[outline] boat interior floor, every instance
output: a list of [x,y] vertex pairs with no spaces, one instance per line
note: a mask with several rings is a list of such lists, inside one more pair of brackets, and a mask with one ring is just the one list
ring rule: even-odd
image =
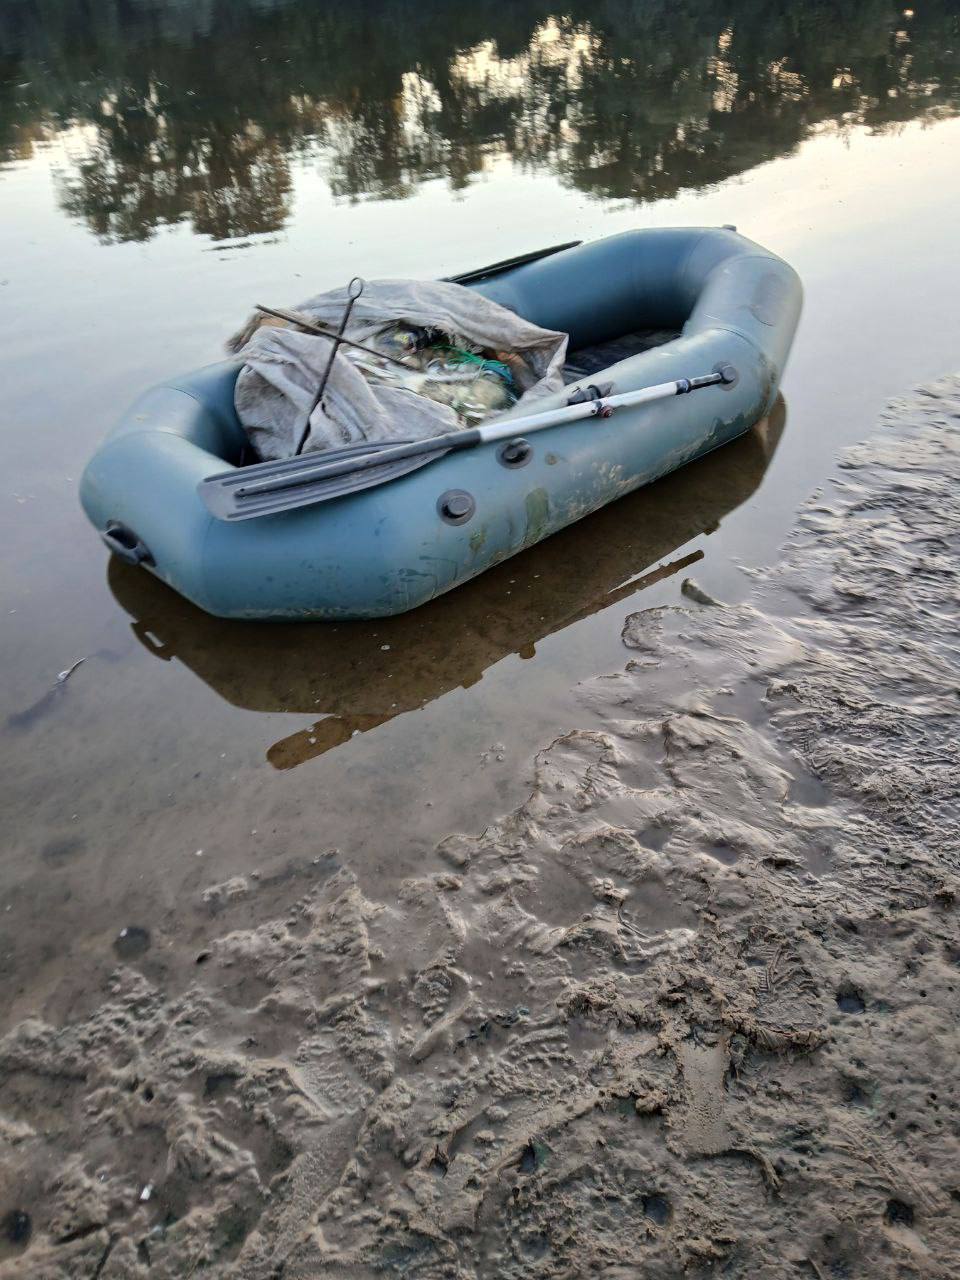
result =
[[655,331],[646,330],[630,333],[604,342],[581,348],[569,353],[563,372],[565,382],[569,384],[580,379],[592,376],[617,363],[645,351],[673,340],[679,335],[676,331],[659,330]]

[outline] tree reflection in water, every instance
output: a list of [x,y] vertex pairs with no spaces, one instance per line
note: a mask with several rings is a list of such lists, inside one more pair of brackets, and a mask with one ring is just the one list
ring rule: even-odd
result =
[[70,160],[57,177],[62,206],[104,240],[145,240],[160,226],[187,220],[198,233],[220,240],[277,231],[291,213],[292,161],[315,155],[337,199],[401,199],[434,177],[462,189],[499,154],[596,196],[643,201],[710,184],[791,150],[817,127],[862,124],[879,131],[912,119],[956,112],[960,103],[960,11],[954,0],[932,0],[913,11],[885,0],[573,0],[560,12],[547,0],[453,6],[421,0],[368,0],[363,5],[319,6],[308,0],[103,0],[0,0],[0,161],[21,158],[54,132],[72,127]]

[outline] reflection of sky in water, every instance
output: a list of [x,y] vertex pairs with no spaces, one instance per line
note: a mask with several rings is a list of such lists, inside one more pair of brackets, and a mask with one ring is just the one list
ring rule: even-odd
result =
[[61,206],[107,240],[145,240],[157,226],[187,219],[197,232],[220,240],[281,230],[294,208],[294,159],[319,163],[336,199],[402,199],[433,178],[460,192],[484,177],[505,157],[520,171],[553,173],[576,190],[610,199],[651,200],[711,184],[786,152],[817,130],[865,125],[877,131],[955,111],[960,100],[960,18],[947,0],[907,10],[885,2],[822,4],[704,2],[688,5],[574,4],[559,17],[548,3],[410,6],[391,0],[357,6],[317,6],[307,2],[185,5],[148,0],[136,6],[61,4],[54,9],[0,0],[0,155],[22,159],[59,129],[70,129],[55,185]]

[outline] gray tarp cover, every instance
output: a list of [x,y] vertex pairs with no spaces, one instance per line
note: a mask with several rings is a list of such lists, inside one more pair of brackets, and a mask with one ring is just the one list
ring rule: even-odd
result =
[[[562,388],[567,335],[542,329],[470,289],[448,282],[398,280],[366,282],[353,310],[346,335],[363,343],[392,322],[442,330],[492,350],[511,350],[522,355],[538,380],[521,398],[524,404]],[[269,324],[241,334],[238,356],[244,363],[236,385],[235,403],[238,416],[250,439],[264,461],[292,457],[329,356],[330,339]],[[458,429],[461,424],[450,407],[401,388],[371,384],[350,361],[337,354],[322,404],[315,409],[304,451],[340,448],[366,441],[424,438]],[[347,303],[346,288],[317,295],[295,308],[316,322],[337,329]]]

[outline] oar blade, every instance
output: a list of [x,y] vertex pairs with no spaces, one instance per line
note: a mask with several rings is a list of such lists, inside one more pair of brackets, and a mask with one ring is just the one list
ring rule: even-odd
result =
[[[209,511],[220,521],[234,522],[263,517],[340,498],[399,478],[437,460],[448,452],[447,448],[389,461],[344,474],[297,482],[297,473],[316,468],[318,462],[331,463],[384,451],[384,442],[321,454],[313,453],[279,461],[235,469],[204,479],[198,486],[198,493]],[[284,477],[290,481],[284,487],[263,493],[246,492],[256,481]],[[394,445],[406,442],[390,441]]]

